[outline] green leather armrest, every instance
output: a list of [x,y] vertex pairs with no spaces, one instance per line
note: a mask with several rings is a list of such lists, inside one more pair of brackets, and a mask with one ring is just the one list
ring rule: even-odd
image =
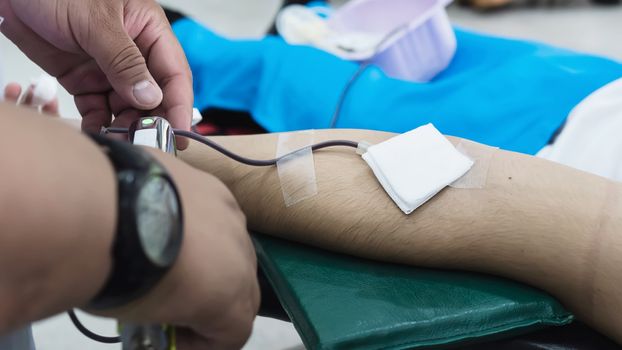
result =
[[547,326],[569,324],[573,318],[554,298],[539,290],[501,278],[469,273],[426,269],[376,262],[333,253],[261,235],[253,235],[260,264],[308,349],[416,349],[485,341],[512,336]]

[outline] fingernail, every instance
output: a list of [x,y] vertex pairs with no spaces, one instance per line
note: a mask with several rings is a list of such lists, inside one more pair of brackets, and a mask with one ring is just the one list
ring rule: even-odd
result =
[[155,86],[152,82],[148,81],[143,81],[134,85],[133,92],[134,96],[139,103],[145,106],[155,107],[155,105],[159,104],[161,100],[161,92],[159,88]]

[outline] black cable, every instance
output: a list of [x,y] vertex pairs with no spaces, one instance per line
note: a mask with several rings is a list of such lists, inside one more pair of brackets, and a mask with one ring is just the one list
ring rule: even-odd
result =
[[354,85],[365,71],[371,64],[364,63],[359,66],[357,70],[350,79],[342,91],[337,104],[334,111],[329,128],[336,128],[337,123],[341,114],[341,111],[350,92]]
[[80,321],[74,311],[71,310],[67,312],[72,322],[77,329],[85,336],[93,340],[101,343],[110,344],[116,344],[121,343],[121,336],[112,337],[102,336],[95,333],[86,328]]
[[[337,123],[341,114],[342,109],[349,94],[354,85],[365,71],[371,64],[369,63],[362,63],[355,72],[345,86],[340,96],[334,111],[329,128],[336,128]],[[384,45],[398,33],[403,30],[408,28],[408,24],[402,24],[404,25],[397,26],[381,39],[375,47],[373,52],[373,56],[377,55],[384,47]]]
[[[175,129],[173,133],[177,136],[181,136],[189,138],[204,144],[230,158],[238,162],[251,166],[263,167],[276,165],[279,161],[302,150],[302,149],[292,152],[277,158],[266,160],[257,160],[244,157],[234,153],[228,150],[211,140],[195,133],[183,130]],[[353,141],[341,140],[333,140],[312,145],[310,150],[316,151],[324,148],[342,146],[347,147],[358,148],[358,143]]]
[[[205,145],[238,162],[251,166],[263,167],[268,166],[274,166],[281,160],[304,149],[297,150],[277,158],[265,160],[258,160],[245,157],[232,152],[215,142],[199,134],[189,131],[178,129],[174,129],[174,135],[192,139]],[[353,141],[343,140],[332,140],[329,141],[318,143],[311,146],[311,150],[315,151],[331,147],[345,147],[358,148],[358,143]],[[127,133],[129,129],[121,128],[110,128],[106,130],[109,133]]]

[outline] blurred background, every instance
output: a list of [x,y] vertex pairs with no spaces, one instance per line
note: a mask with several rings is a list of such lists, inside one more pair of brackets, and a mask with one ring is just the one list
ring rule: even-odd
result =
[[[470,7],[454,4],[448,9],[450,17],[455,25],[484,33],[544,42],[553,45],[605,56],[622,61],[622,44],[619,37],[622,32],[622,6],[615,4],[617,0],[601,0],[615,3],[606,5],[586,0],[463,0],[462,4],[469,3]],[[262,36],[272,24],[273,19],[281,4],[281,0],[161,0],[161,4],[193,16],[210,27],[229,36],[249,38]],[[115,349],[120,347],[96,344],[82,337],[73,327],[66,316],[63,315],[35,324],[34,330],[37,347],[42,350]],[[292,326],[278,321],[259,319],[252,337],[245,349],[250,350],[268,349],[275,350],[287,350],[304,349]],[[0,53],[4,58],[4,81],[15,81],[26,84],[41,73],[38,67],[31,63],[4,37],[0,36]],[[114,334],[115,323],[82,315],[86,324],[94,330],[106,334]],[[66,117],[77,118],[78,114],[69,95],[63,91],[60,96],[61,114]],[[345,2],[341,0],[332,2],[336,5]]]

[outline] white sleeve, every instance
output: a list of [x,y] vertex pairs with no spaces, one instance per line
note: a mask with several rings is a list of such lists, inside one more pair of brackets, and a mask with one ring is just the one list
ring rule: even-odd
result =
[[5,350],[35,350],[34,342],[31,329],[32,328],[28,327],[10,334],[7,336],[0,337],[0,349]]
[[537,156],[553,161],[614,180],[622,181],[622,138],[620,134],[622,127],[622,77],[606,85],[593,93],[585,99],[572,110],[562,131],[557,138],[554,144],[541,151]]

